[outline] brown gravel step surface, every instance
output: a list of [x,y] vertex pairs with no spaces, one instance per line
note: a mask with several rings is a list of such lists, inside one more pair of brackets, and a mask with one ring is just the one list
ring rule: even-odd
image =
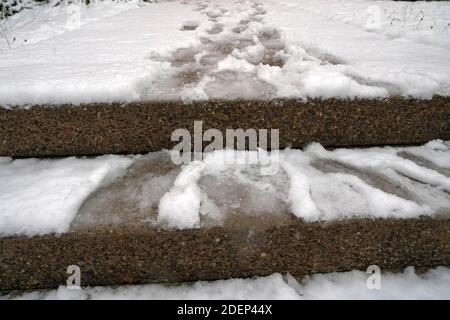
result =
[[28,108],[0,109],[0,156],[25,157],[37,157],[125,153],[129,154],[170,149],[175,143],[171,141],[171,133],[178,128],[186,128],[193,132],[194,120],[203,120],[203,129],[216,128],[224,132],[226,128],[280,129],[280,148],[290,146],[299,148],[312,141],[316,141],[325,146],[352,146],[410,144],[419,144],[434,139],[450,140],[450,97],[435,97],[429,100],[421,100],[398,98],[367,100],[310,100],[306,102],[294,100],[246,101],[213,101],[184,104],[179,102],[138,102],[125,105],[117,104],[99,104],[75,106],[32,106]]
[[68,276],[66,272],[68,265],[78,265],[81,270],[81,282],[83,286],[145,283],[154,282],[179,282],[268,275],[274,272],[289,272],[295,276],[321,272],[345,271],[355,269],[365,270],[369,265],[375,264],[386,270],[403,268],[411,265],[422,269],[439,265],[450,266],[450,219],[436,219],[427,218],[398,220],[394,219],[356,219],[325,224],[321,223],[305,223],[298,219],[292,219],[280,225],[268,226],[257,221],[248,219],[246,223],[220,227],[172,231],[145,226],[126,227],[66,233],[58,236],[52,235],[29,237],[9,237],[0,239],[0,291],[52,288],[65,284]]
[[[64,285],[67,278],[66,270],[69,265],[79,265],[82,273],[82,285],[105,285],[158,282],[179,282],[268,275],[275,272],[289,272],[298,277],[312,273],[365,269],[373,263],[385,270],[408,267],[428,268],[440,265],[450,266],[450,212],[445,201],[447,194],[437,186],[424,188],[420,195],[389,179],[380,172],[359,170],[329,160],[315,162],[315,167],[326,172],[340,172],[357,176],[376,188],[420,203],[422,195],[434,195],[433,201],[440,201],[443,207],[432,217],[409,219],[350,219],[341,221],[307,223],[293,215],[285,202],[274,196],[251,186],[230,181],[226,182],[212,176],[203,176],[198,184],[222,210],[223,220],[217,221],[201,220],[201,229],[169,230],[160,228],[157,223],[158,205],[163,194],[171,188],[180,168],[172,163],[167,152],[157,152],[139,158],[128,170],[126,174],[89,196],[79,210],[68,232],[60,235],[53,234],[30,237],[20,236],[0,237],[0,291],[51,288]],[[250,200],[255,197],[264,200],[264,207]],[[448,176],[447,169],[435,167]],[[429,167],[429,162],[421,164]]]

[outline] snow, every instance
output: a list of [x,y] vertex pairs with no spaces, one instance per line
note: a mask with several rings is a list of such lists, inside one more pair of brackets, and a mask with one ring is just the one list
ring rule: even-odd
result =
[[412,161],[398,156],[395,149],[390,147],[376,148],[371,148],[358,150],[344,149],[337,149],[333,151],[328,151],[317,143],[312,143],[306,150],[307,153],[324,158],[330,159],[349,164],[361,168],[365,168],[374,169],[382,171],[387,171],[392,170],[420,181],[433,185],[441,185],[445,190],[450,190],[450,178],[436,171],[420,166]]
[[[205,221],[215,221],[219,224],[225,220],[229,211],[236,208],[248,214],[273,214],[277,211],[282,211],[285,205],[294,215],[306,221],[331,221],[354,217],[389,218],[411,218],[445,212],[450,208],[450,177],[436,168],[431,169],[402,156],[405,152],[418,155],[426,154],[431,149],[440,154],[434,161],[440,164],[447,164],[450,158],[450,149],[447,142],[436,140],[420,147],[392,147],[357,149],[337,149],[329,152],[317,143],[313,143],[303,150],[286,150],[267,155],[272,166],[277,169],[274,175],[265,176],[261,174],[262,164],[255,151],[217,150],[211,153],[206,153],[203,160],[191,162],[183,167],[172,188],[160,200],[158,222],[162,225],[174,228],[195,228],[203,226]],[[239,194],[238,199],[229,194]]]
[[255,66],[245,60],[241,59],[238,59],[230,55],[229,55],[224,59],[218,62],[217,67],[217,71],[220,71],[227,70],[239,72],[239,71],[246,72],[251,72],[254,70]]
[[366,281],[368,277],[367,273],[356,271],[343,273],[321,274],[315,275],[306,281],[303,298],[307,299],[358,299],[362,300],[375,299],[450,299],[450,288],[449,284],[450,278],[450,269],[445,267],[439,267],[426,273],[425,275],[419,276],[414,273],[414,268],[409,267],[401,274],[390,273],[382,274],[381,279],[381,290],[368,290],[366,286]]
[[[204,153],[203,158],[161,173],[151,171],[160,164],[171,163],[169,152],[157,152],[142,156],[104,156],[92,158],[66,158],[55,160],[24,159],[16,160],[0,157],[0,236],[16,234],[29,235],[68,231],[81,206],[89,196],[107,184],[127,173],[127,168],[132,165],[142,178],[138,179],[130,173],[130,180],[116,185],[112,193],[99,193],[79,222],[84,226],[93,227],[102,223],[122,224],[132,220],[132,214],[138,215],[136,219],[167,228],[184,229],[223,225],[231,215],[238,214],[251,216],[263,219],[268,218],[275,222],[290,214],[306,221],[331,221],[352,218],[412,218],[421,216],[448,215],[450,207],[450,173],[447,169],[450,157],[449,141],[434,140],[422,146],[408,147],[383,147],[327,150],[317,143],[310,144],[303,150],[284,150],[276,152],[221,150]],[[114,210],[109,206],[114,198],[124,199],[127,217],[122,213],[104,215],[95,213]],[[158,208],[154,219],[150,207]]]
[[28,292],[17,296],[9,295],[0,296],[0,299],[20,299],[24,300],[45,299],[50,300],[93,299],[128,299],[180,299],[195,300],[199,299],[212,300],[222,299],[231,300],[269,300],[288,299],[292,300],[347,299],[369,300],[374,299],[450,299],[450,269],[445,267],[438,267],[418,276],[410,266],[401,273],[381,273],[381,289],[368,289],[367,285],[368,274],[364,272],[355,270],[350,272],[322,274],[316,274],[306,278],[302,282],[298,282],[288,274],[284,276],[278,273],[265,277],[260,277],[245,279],[232,279],[207,282],[203,281],[175,286],[168,286],[160,284],[136,285],[109,287],[89,287],[81,289],[70,289],[61,285],[57,290]]
[[[101,7],[82,11],[81,20],[82,26],[38,42],[0,51],[0,103],[6,105],[78,103],[119,101],[124,102],[139,99],[139,90],[159,72],[165,73],[166,64],[152,61],[149,57],[152,51],[157,49],[164,53],[175,45],[182,46],[195,40],[190,31],[182,31],[178,29],[186,19],[199,18],[199,14],[187,6],[176,2],[162,2],[134,8],[132,4],[122,6],[123,12],[104,17],[110,10],[103,11]],[[42,19],[55,21],[51,17],[43,16]],[[32,37],[37,41],[40,33]],[[83,12],[89,12],[85,19]],[[57,26],[55,32],[61,29]]]
[[[141,2],[138,0],[123,0],[119,1],[107,0],[98,1],[93,0],[88,7],[83,0],[72,0],[68,6],[56,1],[54,6],[50,5],[44,5],[33,2],[27,2],[25,8],[18,13],[8,18],[4,24],[5,30],[10,42],[11,48],[16,48],[40,42],[58,35],[78,29],[83,26],[120,13],[133,8],[138,8]],[[0,50],[4,50],[8,49],[8,44],[3,38],[0,42]]]
[[421,147],[411,147],[406,150],[413,154],[421,157],[439,166],[450,169],[450,157],[448,157],[447,153],[450,148],[450,144],[441,140],[433,140]]
[[[226,150],[220,150],[205,154],[203,161],[194,161],[184,166],[175,181],[171,190],[162,197],[159,204],[158,222],[164,226],[181,229],[198,227],[202,226],[201,220],[213,221],[219,223],[225,218],[229,209],[238,207],[248,214],[267,213],[268,209],[273,213],[282,208],[272,202],[278,200],[278,196],[274,197],[269,195],[282,187],[284,178],[282,174],[272,177],[264,177],[260,172],[260,168],[251,168],[255,163],[264,168],[262,162],[257,160],[257,152]],[[245,191],[239,190],[240,186],[245,186]]]
[[[370,185],[356,176],[345,173],[324,173],[308,165],[298,166],[298,162],[297,158],[304,156],[295,152],[287,155],[287,162],[290,167],[294,167],[293,174],[295,179],[291,180],[289,199],[292,205],[292,210],[295,215],[308,221],[327,220],[333,220],[346,217],[362,217],[364,216],[385,218],[390,217],[405,218],[417,216],[424,214],[430,214],[431,210],[426,206],[421,206],[414,202],[383,191]],[[301,193],[295,191],[302,189]]]
[[[360,0],[338,1],[320,0],[290,1],[268,0],[266,4],[267,8],[267,23],[275,25],[282,31],[285,41],[295,47],[302,48],[312,56],[331,63],[319,66],[322,71],[326,73],[334,71],[341,75],[339,82],[344,87],[344,77],[373,89],[378,88],[384,91],[372,92],[376,95],[398,94],[423,98],[429,98],[433,94],[449,95],[450,89],[450,64],[448,58],[450,46],[450,35],[446,29],[450,20],[450,6],[448,2],[405,2]],[[367,29],[367,23],[376,27]],[[419,23],[423,13],[425,19]],[[381,23],[371,23],[375,20]],[[397,19],[401,20],[398,24]]]
[[[218,1],[214,3],[219,10],[206,7],[201,12],[209,16],[209,21],[204,21],[205,28],[199,27],[200,45],[196,44],[190,47],[190,52],[184,51],[184,62],[180,67],[172,62],[171,70],[175,78],[186,73],[195,74],[201,79],[182,79],[181,84],[174,81],[152,84],[158,88],[156,95],[151,88],[140,97],[146,99],[161,98],[160,87],[170,87],[164,98],[180,99],[178,95],[173,93],[172,87],[180,85],[199,89],[203,94],[190,96],[186,94],[180,96],[182,100],[229,99],[248,98],[246,99],[295,98],[322,97],[322,98],[337,97],[347,98],[364,97],[374,98],[388,96],[388,91],[384,88],[362,84],[342,73],[344,66],[331,64],[309,54],[302,48],[286,42],[275,24],[263,23],[266,12],[263,1],[243,1],[233,4]],[[206,61],[200,57],[209,57]]]
[[171,190],[162,197],[160,201],[158,219],[161,224],[166,224],[171,227],[183,228],[187,226],[199,226],[200,219],[199,215],[200,205],[200,195],[201,191],[195,182],[200,178],[201,169],[202,163],[195,161],[188,166],[185,166],[182,171],[177,177]]
[[330,98],[375,98],[396,95],[430,98],[435,94],[446,95],[450,93],[449,33],[450,7],[449,2],[409,2],[358,0],[308,0],[196,1],[165,1],[145,5],[137,0],[125,2],[95,2],[89,6],[74,4],[70,7],[42,5],[29,10],[24,10],[2,22],[11,38],[17,38],[11,49],[0,38],[0,104],[4,106],[14,105],[107,102],[126,102],[140,100],[181,100],[185,101],[215,99]]
[[9,158],[0,158],[0,236],[11,235],[29,235],[66,232],[83,201],[93,192],[102,186],[120,176],[131,163],[133,159],[123,156],[102,156],[93,159],[72,157],[58,160],[41,160],[35,159],[13,160]]

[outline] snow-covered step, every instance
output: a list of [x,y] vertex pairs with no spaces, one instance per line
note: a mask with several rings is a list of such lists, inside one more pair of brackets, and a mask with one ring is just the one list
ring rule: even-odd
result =
[[274,98],[383,98],[395,96],[430,98],[434,95],[448,96],[450,92],[450,75],[448,29],[450,7],[447,2],[408,3],[407,7],[396,1],[347,0],[344,5],[338,1],[286,0],[214,1],[174,0],[143,5],[139,0],[118,4],[114,1],[104,1],[87,6],[78,4],[45,5],[21,12],[5,20],[5,36],[0,41],[0,105],[15,105],[114,102],[161,100],[177,100],[185,102],[194,100]]
[[43,5],[24,10],[5,20],[2,40],[16,39],[12,42],[0,40],[0,155],[18,157],[145,153],[171,147],[170,134],[177,128],[191,128],[195,120],[204,122],[206,128],[280,129],[282,146],[302,147],[313,140],[328,146],[342,146],[422,143],[434,139],[450,139],[449,116],[450,72],[448,54],[448,20],[450,6],[445,2],[409,3],[408,15],[398,14],[408,9],[393,1],[346,1],[345,5],[326,1],[255,0],[247,1],[206,1],[176,0],[153,3],[104,1],[83,5],[79,4]]
[[396,269],[411,266],[423,268],[450,264],[450,143],[436,140],[419,147],[393,147],[325,150],[320,144],[312,144],[303,150],[286,150],[268,155],[275,170],[271,175],[261,175],[261,164],[248,164],[241,162],[251,152],[226,150],[205,154],[203,160],[180,166],[174,164],[168,151],[138,156],[104,156],[96,158],[73,158],[46,160],[29,159],[17,160],[2,158],[0,164],[0,246],[0,290],[56,287],[65,283],[67,266],[78,265],[82,273],[83,285],[98,285],[155,282],[173,282],[220,279],[286,272],[296,275],[357,269],[364,270],[373,263],[384,269]]
[[313,141],[319,142],[325,146],[359,146],[376,145],[419,144],[435,139],[450,140],[450,97],[436,97],[428,100],[421,100],[402,98],[363,100],[342,100],[336,99],[300,101],[296,100],[232,101],[219,101],[197,102],[183,104],[175,101],[130,103],[125,105],[117,104],[92,104],[75,106],[71,105],[8,109],[0,108],[0,155],[15,157],[35,157],[113,154],[133,154],[172,148],[177,142],[170,140],[175,129],[186,128],[194,135],[194,121],[202,121],[203,132],[211,128],[217,129],[225,133],[225,129],[279,129],[280,148],[289,147],[300,148]]

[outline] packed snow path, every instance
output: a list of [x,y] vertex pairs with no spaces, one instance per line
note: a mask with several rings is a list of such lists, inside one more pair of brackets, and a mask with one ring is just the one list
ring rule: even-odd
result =
[[[218,99],[232,99],[243,97],[254,99],[263,98],[272,98],[276,96],[276,86],[257,77],[259,65],[283,67],[287,49],[277,29],[265,26],[262,22],[263,17],[266,13],[261,2],[236,1],[230,5],[204,1],[206,2],[197,2],[196,10],[200,11],[208,21],[202,25],[205,31],[200,38],[200,42],[190,47],[178,49],[166,59],[155,53],[151,58],[155,60],[168,61],[172,67],[163,79],[154,79],[143,92],[143,99],[205,99],[209,98]],[[195,21],[183,26],[189,30],[198,27]]]
[[139,6],[139,0],[118,6],[107,2],[101,5],[49,8],[43,6],[23,11],[4,22],[6,32],[16,39],[10,48],[0,38],[0,105],[79,103],[173,99],[190,100],[247,98],[252,99],[328,97],[382,97],[397,95],[427,98],[435,94],[450,95],[450,63],[448,58],[450,47],[450,5],[446,2],[416,3],[403,4],[391,1],[350,0],[345,2],[337,1],[300,1],[264,0],[238,1],[179,0]]

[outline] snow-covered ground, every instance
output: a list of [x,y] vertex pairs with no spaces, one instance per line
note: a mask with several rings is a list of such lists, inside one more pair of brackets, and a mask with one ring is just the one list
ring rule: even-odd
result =
[[[78,19],[74,13],[69,14],[69,19],[58,24],[50,15],[39,19],[54,21],[57,26],[42,26],[64,31],[67,22],[70,27],[78,26],[72,30],[32,44],[23,45],[19,43],[16,48],[0,50],[0,103],[5,104],[92,102],[127,101],[138,99],[140,87],[159,72],[164,72],[166,64],[152,61],[149,57],[152,51],[157,49],[164,52],[175,46],[189,45],[195,38],[193,33],[179,30],[185,20],[200,19],[200,15],[189,7],[176,2],[163,2],[135,8],[124,6],[122,13],[101,18],[105,13],[100,9],[95,11],[99,17],[89,10],[82,10],[79,21],[83,25],[77,26]],[[34,32],[27,30],[35,41],[42,32]],[[67,16],[67,9],[61,8],[61,14]],[[39,29],[34,25],[30,25],[30,29]],[[51,14],[51,12],[38,12],[42,14]],[[28,12],[24,11],[18,15],[24,15]],[[85,17],[84,12],[91,13]]]
[[80,28],[83,26],[134,8],[138,8],[141,1],[137,0],[119,1],[106,0],[100,1],[92,1],[88,7],[83,1],[75,0],[68,5],[60,1],[52,1],[55,5],[45,5],[27,1],[27,6],[18,13],[1,23],[4,28],[7,39],[3,38],[0,42],[0,50],[5,50],[10,47],[15,48],[40,42],[45,40]]
[[235,279],[171,286],[157,284],[110,287],[91,287],[80,289],[69,289],[63,286],[56,290],[46,291],[35,291],[16,296],[3,295],[0,299],[20,299],[31,300],[38,299],[61,300],[84,299],[184,299],[192,300],[201,299],[231,299],[253,299],[257,300],[272,299],[302,299],[306,300],[323,299],[359,299],[363,300],[376,299],[450,299],[450,269],[445,267],[439,267],[421,275],[416,275],[413,268],[408,268],[402,273],[381,273],[380,289],[368,289],[367,282],[370,274],[360,271],[356,271],[341,273],[317,274],[305,279],[300,283],[289,275],[274,274],[270,276],[250,279]]
[[89,195],[103,185],[113,180],[125,172],[126,168],[132,163],[132,159],[124,156],[103,156],[93,159],[72,157],[59,160],[40,160],[36,159],[12,160],[8,158],[0,158],[0,236],[11,234],[23,234],[28,235],[67,231],[80,206]]
[[[0,235],[21,234],[29,235],[68,231],[80,207],[92,193],[109,182],[120,180],[111,193],[97,194],[99,198],[88,206],[89,212],[81,220],[83,225],[95,227],[101,217],[91,216],[96,212],[108,212],[105,218],[112,219],[114,209],[106,206],[115,204],[118,198],[124,202],[117,202],[120,208],[129,203],[130,209],[126,210],[127,219],[137,214],[142,222],[177,228],[194,228],[212,225],[221,225],[236,209],[243,214],[278,218],[280,214],[292,213],[305,221],[325,221],[355,217],[408,218],[424,215],[448,215],[450,211],[450,142],[436,140],[419,147],[385,147],[381,148],[325,150],[320,144],[314,143],[303,150],[286,150],[269,154],[260,161],[253,161],[255,154],[247,151],[242,152],[229,150],[205,153],[203,161],[195,161],[181,167],[173,165],[173,169],[161,173],[150,171],[165,161],[171,162],[169,152],[161,152],[140,156],[105,156],[94,158],[70,158],[54,160],[20,159],[0,158]],[[269,165],[271,169],[270,175],[262,174],[262,169]],[[160,208],[154,217],[151,208]],[[124,181],[116,177],[133,178]],[[126,172],[139,167],[140,171]],[[122,223],[111,219],[109,223]]]
[[[399,94],[420,97],[428,97],[434,93],[448,95],[450,91],[450,60],[448,59],[450,47],[450,4],[446,1],[426,2],[352,0],[322,0],[288,1],[268,0],[267,22],[276,25],[283,33],[286,42],[294,46],[303,48],[307,52],[332,64],[324,67],[322,72],[313,68],[307,68],[310,75],[307,82],[316,90],[317,95],[338,95],[354,86],[353,80],[359,84],[383,89],[385,94]],[[328,88],[337,90],[330,92]],[[331,76],[334,70],[335,78]]]
[[5,105],[40,103],[74,103],[174,99],[191,100],[221,98],[227,99],[244,98],[254,99],[282,97],[306,98],[311,97],[380,97],[399,95],[428,98],[435,94],[450,95],[450,26],[450,5],[447,1],[427,2],[407,2],[360,0],[249,0],[224,1],[188,0],[164,1],[146,5],[136,0],[114,4],[108,1],[87,6],[75,4],[55,7],[42,6],[21,12],[1,22],[10,41],[10,49],[4,38],[0,38],[0,104]]

